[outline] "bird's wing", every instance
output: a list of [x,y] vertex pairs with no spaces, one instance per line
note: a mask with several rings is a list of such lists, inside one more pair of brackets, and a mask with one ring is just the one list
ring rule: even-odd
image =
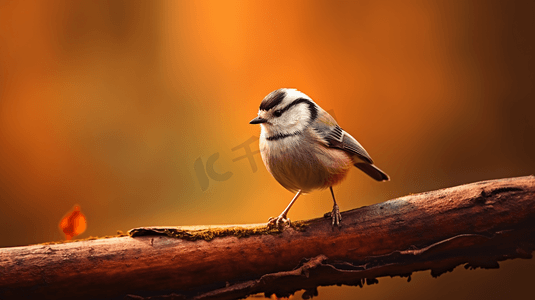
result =
[[319,135],[326,143],[327,147],[337,148],[345,151],[366,163],[373,164],[373,161],[368,153],[356,139],[339,127],[335,120],[328,113],[324,112],[318,119],[314,126]]
[[338,148],[343,150],[353,155],[356,155],[360,159],[369,164],[373,164],[373,161],[370,156],[360,143],[349,134],[343,130],[337,125],[326,138],[327,142],[329,143],[329,147]]

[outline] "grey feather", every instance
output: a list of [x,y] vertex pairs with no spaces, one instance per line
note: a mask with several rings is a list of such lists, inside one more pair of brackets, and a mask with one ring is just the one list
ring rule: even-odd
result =
[[374,179],[378,181],[386,181],[390,180],[388,175],[374,165],[371,157],[359,142],[337,125],[328,125],[325,123],[316,123],[314,128],[319,135],[327,142],[329,147],[336,148],[346,151],[349,155],[353,157],[355,162],[355,166]]
[[362,171],[374,179],[378,181],[389,181],[390,179],[388,175],[374,165],[373,164],[363,163],[355,163],[354,165]]
[[367,151],[362,147],[360,143],[349,134],[343,130],[337,125],[333,126],[335,127],[331,127],[330,132],[323,137],[329,145],[329,147],[338,148],[347,152],[353,156],[354,154],[358,158],[367,163],[373,164],[373,161]]

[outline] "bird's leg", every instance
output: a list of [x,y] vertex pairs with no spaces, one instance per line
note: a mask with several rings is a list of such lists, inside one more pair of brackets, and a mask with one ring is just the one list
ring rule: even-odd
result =
[[290,224],[290,219],[286,217],[290,209],[301,193],[300,189],[283,212],[277,217],[275,218],[271,217],[268,221],[268,227],[271,228],[275,226],[279,229],[279,226],[286,223]]
[[332,219],[332,226],[336,225],[339,227],[341,226],[340,223],[342,219],[340,212],[339,213],[339,208],[337,204],[335,199],[333,190],[331,185],[330,189],[334,203],[332,213],[331,215]]

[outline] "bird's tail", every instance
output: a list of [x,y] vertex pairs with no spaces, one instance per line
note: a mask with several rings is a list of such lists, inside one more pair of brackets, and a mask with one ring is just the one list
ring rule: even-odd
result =
[[374,179],[378,181],[389,181],[390,179],[388,175],[374,165],[373,164],[363,163],[355,163],[354,166],[358,168],[365,173]]

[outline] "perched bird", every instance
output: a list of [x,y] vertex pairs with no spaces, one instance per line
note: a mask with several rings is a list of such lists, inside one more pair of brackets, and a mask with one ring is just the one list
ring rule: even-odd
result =
[[273,91],[262,100],[257,117],[250,121],[250,124],[261,124],[261,133],[259,141],[261,156],[267,169],[271,174],[283,187],[296,194],[284,211],[276,218],[270,218],[268,226],[279,226],[290,221],[287,217],[288,211],[300,195],[316,189],[323,189],[329,187],[333,198],[332,225],[340,226],[341,217],[332,187],[342,181],[353,165],[377,181],[388,181],[390,177],[374,165],[370,156],[357,140],[340,128],[334,118],[325,111],[305,94],[295,89],[284,88]]

